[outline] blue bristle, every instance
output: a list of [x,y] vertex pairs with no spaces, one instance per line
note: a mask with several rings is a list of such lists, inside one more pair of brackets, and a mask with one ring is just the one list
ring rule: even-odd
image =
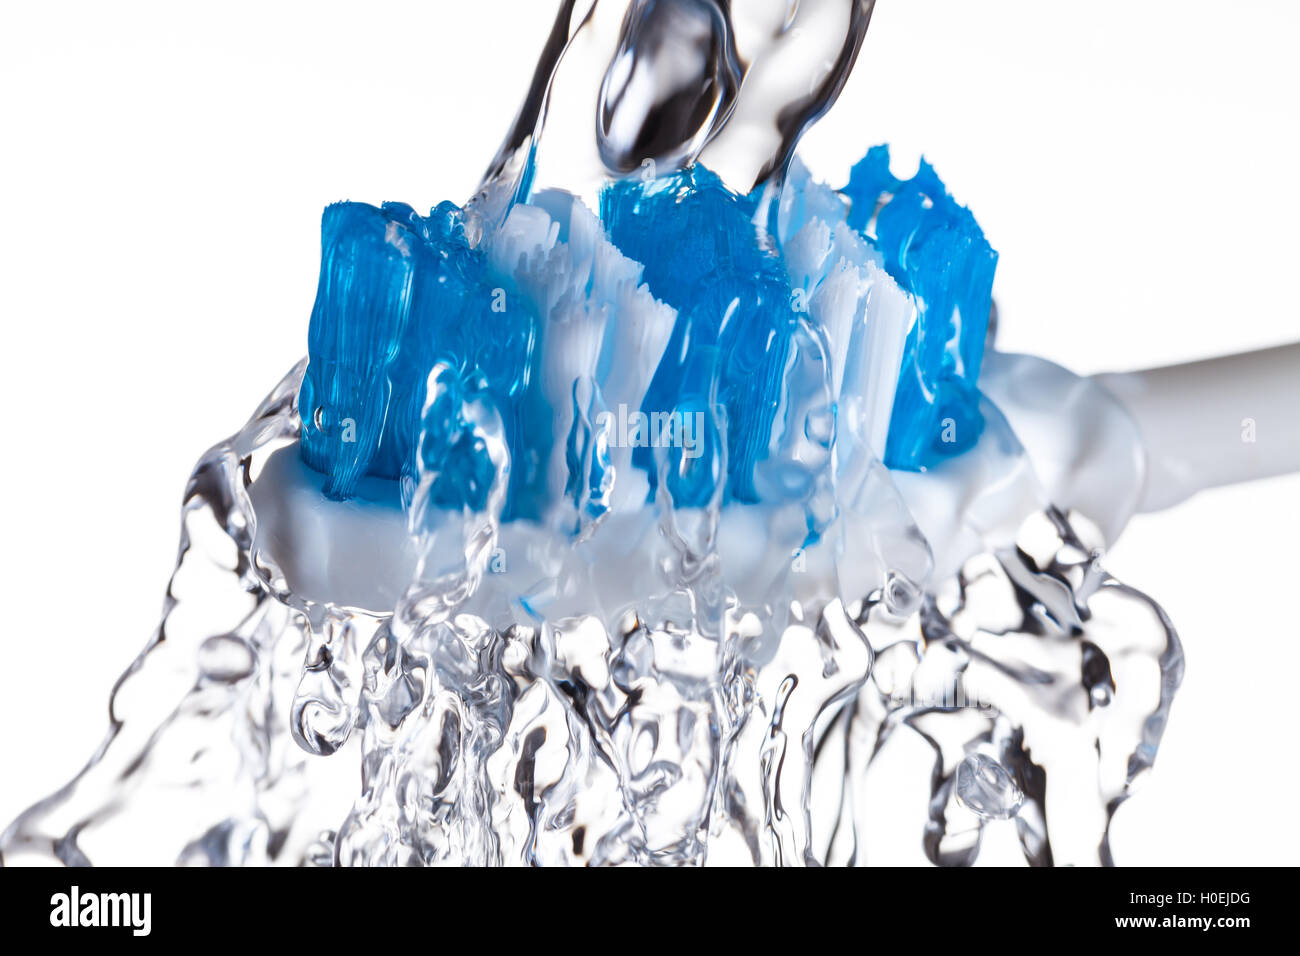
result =
[[[654,295],[679,310],[673,334],[641,408],[647,415],[673,411],[684,403],[697,403],[710,397],[713,373],[717,375],[716,400],[727,409],[728,498],[746,502],[757,501],[753,468],[766,454],[782,383],[781,379],[795,323],[788,280],[779,259],[760,247],[753,220],[755,200],[730,193],[714,173],[698,166],[649,182],[631,178],[612,184],[601,195],[601,217],[614,244],[629,257],[645,264],[645,279]],[[682,504],[702,505],[711,495],[703,481]],[[639,449],[634,461],[655,479],[650,449]],[[694,353],[704,348],[717,349],[716,364],[699,362]]]
[[927,467],[973,446],[983,429],[976,388],[985,343],[997,257],[970,212],[953,200],[931,166],[923,160],[915,177],[901,181],[890,173],[888,147],[876,146],[853,169],[843,193],[851,202],[848,224],[874,240],[893,279],[918,299],[919,317],[908,338],[893,409],[885,458],[888,467],[913,470]]
[[[467,383],[481,379],[502,417],[508,442],[515,446],[523,427],[521,400],[526,387],[536,324],[530,309],[490,276],[484,257],[466,243],[459,209],[443,202],[427,219],[403,204],[391,203],[379,209],[355,202],[328,206],[322,222],[322,270],[309,338],[309,364],[299,401],[303,421],[302,452],[305,463],[329,476],[324,493],[335,498],[351,498],[362,475],[393,479],[413,476],[427,377],[436,363],[445,363]],[[434,502],[448,506],[475,505],[463,497],[470,484],[452,475],[435,487]]]
[[[628,179],[608,185],[600,199],[600,221],[619,258],[606,242],[599,272],[584,273],[603,240],[588,214],[582,252],[533,250],[534,235],[565,243],[572,221],[563,195],[519,208],[510,239],[491,237],[480,249],[470,246],[458,206],[440,203],[426,218],[399,202],[380,207],[341,202],[327,208],[322,219],[322,269],[309,334],[310,361],[298,401],[303,421],[301,455],[309,466],[326,475],[324,492],[332,498],[349,499],[362,478],[412,479],[417,473],[437,475],[430,500],[439,507],[481,509],[492,480],[491,463],[462,426],[458,395],[487,399],[499,413],[510,454],[510,485],[503,517],[541,520],[562,493],[597,513],[609,504],[601,491],[607,463],[590,455],[588,407],[575,408],[559,431],[553,402],[578,400],[574,383],[560,380],[588,375],[615,394],[619,370],[607,368],[613,343],[623,342],[621,362],[637,361],[634,339],[648,354],[634,392],[646,417],[702,424],[690,453],[639,444],[631,450],[633,466],[647,472],[652,495],[663,465],[678,507],[705,506],[723,493],[723,501],[749,502],[811,495],[812,475],[799,470],[825,454],[790,444],[809,423],[775,420],[795,412],[819,423],[834,421],[831,358],[817,343],[833,331],[793,304],[788,270],[770,238],[754,227],[757,197],[732,194],[713,173],[699,165],[653,180]],[[890,174],[888,148],[876,147],[857,166],[841,195],[848,202],[847,227],[834,192],[819,186],[817,208],[840,216],[840,230],[855,230],[877,249],[889,276],[917,301],[916,320],[905,342],[889,423],[885,462],[892,468],[922,469],[974,445],[982,429],[977,390],[997,258],[969,211],[955,203],[928,163],[910,181]],[[441,363],[452,371],[453,383],[432,407],[424,409],[429,372]],[[877,362],[897,354],[897,344],[875,356]]]
[[327,474],[326,496],[341,499],[352,497],[362,476],[372,472],[390,410],[391,372],[410,314],[415,263],[412,251],[415,236],[388,221],[379,210],[362,204],[340,203],[327,207],[322,218],[322,259],[317,295],[309,329],[310,364],[298,402],[303,412],[302,456],[309,465]]

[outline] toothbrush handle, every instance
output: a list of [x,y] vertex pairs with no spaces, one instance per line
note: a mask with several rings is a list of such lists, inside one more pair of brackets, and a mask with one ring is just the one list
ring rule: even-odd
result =
[[1137,511],[1155,511],[1179,502],[1199,490],[1300,471],[1300,343],[1154,369],[1094,376],[1130,413],[1142,437],[1147,457],[1146,478]]

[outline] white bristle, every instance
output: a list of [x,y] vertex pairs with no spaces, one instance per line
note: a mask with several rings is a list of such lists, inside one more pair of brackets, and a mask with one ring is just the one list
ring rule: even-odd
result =
[[[598,367],[602,370],[599,383],[607,407],[639,408],[672,330],[677,312],[656,300],[641,282],[643,266],[621,254],[606,237],[598,219],[574,197],[555,191],[536,195],[532,205],[514,207],[499,232],[486,244],[492,264],[511,276],[522,293],[542,317],[540,385],[554,416],[552,432],[558,440],[546,469],[554,498],[560,498],[568,475],[564,443],[574,422],[574,383],[596,382]],[[611,453],[618,478],[618,501],[642,501],[645,482],[637,482],[630,466],[630,448],[612,448]],[[578,389],[584,403],[589,392],[585,384]]]
[[[915,300],[886,273],[878,253],[840,217],[834,224],[815,217],[802,222],[797,231],[786,239],[783,254],[793,289],[805,289],[809,314],[825,331],[830,347],[832,390],[838,401],[840,437],[850,445],[855,441],[867,441],[877,457],[883,457],[905,342],[916,316]],[[796,210],[788,210],[787,225],[795,225],[797,212],[824,207],[837,214],[834,205],[805,203]]]

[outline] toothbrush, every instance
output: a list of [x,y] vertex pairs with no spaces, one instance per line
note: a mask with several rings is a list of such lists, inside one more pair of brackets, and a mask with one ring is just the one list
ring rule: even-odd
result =
[[[1300,345],[1163,369],[1081,378],[1043,359],[997,353],[987,335],[997,252],[927,163],[909,181],[893,176],[885,148],[871,149],[840,190],[819,184],[793,153],[802,130],[833,103],[859,51],[872,9],[870,0],[806,0],[799,4],[564,0],[522,110],[475,198],[420,214],[404,204],[335,203],[322,218],[322,267],[303,360],[236,434],[202,458],[186,492],[182,548],[162,627],[116,688],[110,738],[75,781],[22,815],[0,838],[6,860],[29,853],[76,864],[158,828],[164,862],[362,864],[862,863],[885,826],[866,796],[900,739],[924,748],[928,792],[915,833],[928,860],[970,864],[994,821],[1010,819],[1030,863],[1110,863],[1109,820],[1153,761],[1183,668],[1179,638],[1158,604],[1105,572],[1098,555],[1132,516],[1217,485],[1300,470]],[[364,768],[344,816],[334,769],[350,759]]]

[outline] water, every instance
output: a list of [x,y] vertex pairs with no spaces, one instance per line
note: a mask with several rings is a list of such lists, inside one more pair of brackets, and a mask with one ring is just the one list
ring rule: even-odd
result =
[[[905,787],[879,759],[901,734],[923,742],[933,753],[928,816],[915,839],[934,863],[970,863],[990,822],[1012,816],[1024,853],[1034,863],[1107,863],[1109,817],[1150,765],[1183,665],[1176,635],[1155,603],[1105,574],[1093,549],[1059,512],[1032,514],[1015,548],[976,555],[955,576],[918,595],[898,580],[849,603],[748,606],[721,582],[716,553],[691,556],[689,538],[666,539],[678,562],[638,611],[614,620],[594,611],[502,625],[498,601],[511,575],[491,572],[493,521],[464,528],[462,559],[451,569],[424,564],[393,615],[315,605],[293,594],[267,552],[254,546],[257,516],[248,493],[275,450],[293,447],[300,364],[241,432],[205,455],[187,489],[180,560],[161,629],[115,687],[106,744],[77,779],[21,816],[3,836],[4,861],[247,864],[871,863],[873,844],[898,823],[872,812],[873,787]],[[499,422],[479,421],[485,442],[500,444]]]
[[[1014,839],[1031,864],[1110,864],[1109,819],[1151,766],[1183,667],[1178,637],[1158,605],[1105,572],[1092,520],[1054,507],[1008,423],[977,391],[993,259],[974,222],[935,181],[820,187],[791,156],[800,131],[833,102],[859,49],[871,4],[804,0],[767,24],[768,4],[564,2],[525,106],[475,200],[420,216],[401,204],[327,209],[310,359],[296,365],[239,432],[202,457],[186,490],[179,557],[159,630],[113,688],[109,735],[78,777],[19,817],[0,838],[4,862],[346,865],[863,864],[886,862],[900,826],[933,864],[970,864],[987,841]],[[884,468],[886,445],[919,429],[918,475]],[[792,87],[771,64],[811,43],[824,53]],[[660,412],[669,439],[639,442],[635,415]],[[910,264],[898,255],[908,232],[937,238]],[[964,431],[950,449],[930,432],[950,420]],[[567,131],[566,111],[599,121]],[[880,796],[914,794],[912,813]]]

